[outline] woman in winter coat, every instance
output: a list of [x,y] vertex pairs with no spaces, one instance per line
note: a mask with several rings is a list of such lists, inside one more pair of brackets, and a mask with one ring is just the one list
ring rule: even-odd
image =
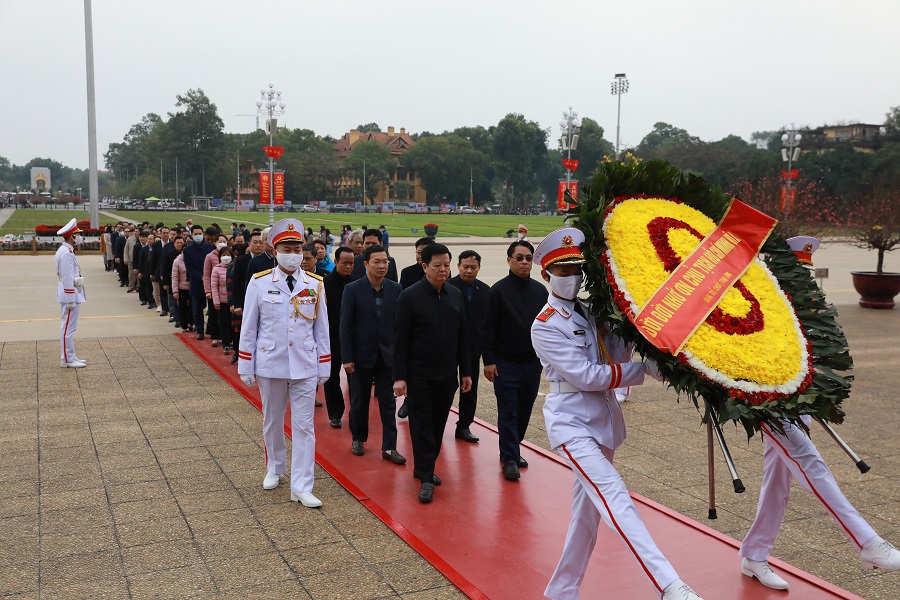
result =
[[193,314],[191,306],[190,289],[183,255],[180,252],[173,263],[172,274],[172,279],[173,295],[179,304],[179,310],[181,317],[182,332],[194,332]]
[[[232,344],[232,333],[233,329],[228,301],[227,284],[227,271],[233,259],[231,248],[225,247],[209,254],[218,256],[220,262],[213,267],[211,273],[211,291],[213,303],[219,317],[219,335],[224,354],[229,354]],[[214,340],[213,346],[217,345]]]

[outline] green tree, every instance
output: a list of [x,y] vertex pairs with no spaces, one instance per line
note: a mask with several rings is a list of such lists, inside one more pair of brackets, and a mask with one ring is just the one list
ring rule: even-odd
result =
[[361,132],[365,133],[366,132],[381,132],[381,129],[377,123],[372,122],[367,124],[357,126],[356,129]]
[[900,106],[896,106],[891,108],[889,112],[886,115],[886,119],[884,123],[885,134],[888,140],[893,141],[900,141]]
[[[579,160],[579,166],[574,174],[574,178],[582,182],[586,182],[602,160],[604,156],[612,155],[616,152],[613,144],[604,138],[604,129],[594,120],[586,117],[582,119],[582,124],[579,134],[579,139],[576,149],[572,151],[572,158]],[[568,153],[561,153],[560,158],[566,155]]]
[[145,174],[141,175],[130,183],[127,188],[129,197],[134,198],[144,199],[148,197],[154,196],[158,197],[162,195],[162,186],[158,175]]
[[660,158],[660,154],[666,146],[679,145],[684,145],[693,141],[699,141],[689,135],[687,131],[664,122],[658,122],[654,124],[653,130],[644,137],[636,149],[635,154],[646,160]]
[[217,113],[217,109],[201,89],[189,89],[185,94],[176,96],[176,108],[183,109],[174,113],[170,113],[165,144],[179,160],[179,169],[183,169],[184,178],[200,182],[199,190],[194,189],[205,195],[206,190],[206,171],[217,159],[221,159],[224,147],[223,122]]
[[350,176],[362,182],[365,177],[366,202],[371,203],[383,187],[389,183],[391,174],[397,167],[397,161],[391,154],[390,150],[375,140],[358,142],[350,153],[344,160],[343,165]]
[[526,202],[536,188],[538,181],[538,172],[544,164],[547,153],[547,131],[541,129],[538,124],[532,121],[527,121],[522,114],[509,113],[490,131],[492,142],[492,156],[497,177],[503,182],[507,200],[517,204]]
[[425,187],[429,198],[446,199],[460,203],[467,202],[470,188],[470,178],[473,185],[477,179],[479,191],[483,190],[487,182],[483,173],[489,162],[489,157],[483,153],[476,150],[471,142],[456,135],[441,135],[422,139],[402,156],[401,161],[403,166],[416,172]]

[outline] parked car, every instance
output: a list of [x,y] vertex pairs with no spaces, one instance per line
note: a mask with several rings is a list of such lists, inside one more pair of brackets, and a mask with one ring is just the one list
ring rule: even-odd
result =
[[331,213],[356,213],[355,209],[352,205],[339,203],[331,205],[329,209]]
[[473,207],[470,207],[467,206],[459,208],[459,214],[478,214],[478,210]]
[[306,204],[301,207],[301,212],[306,213],[315,213],[319,212],[319,207],[318,207],[314,205]]

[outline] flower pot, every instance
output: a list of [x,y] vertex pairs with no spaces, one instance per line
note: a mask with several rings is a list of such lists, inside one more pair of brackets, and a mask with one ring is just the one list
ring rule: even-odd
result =
[[424,230],[427,237],[432,237],[432,238],[436,237],[438,232],[438,228],[425,227]]
[[900,291],[900,273],[883,273],[879,275],[875,272],[851,272],[854,287],[861,297],[859,301],[860,306],[867,308],[875,308],[892,309],[895,305],[894,298]]

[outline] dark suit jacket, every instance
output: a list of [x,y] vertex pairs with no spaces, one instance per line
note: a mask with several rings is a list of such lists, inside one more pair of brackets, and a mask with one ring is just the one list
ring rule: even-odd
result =
[[342,298],[346,285],[359,279],[351,274],[346,277],[341,276],[334,271],[323,278],[323,285],[326,296],[326,304],[329,323],[329,332],[331,344],[332,361],[338,361],[343,362],[340,350],[340,331]]
[[215,250],[215,246],[206,242],[198,244],[192,242],[186,245],[182,251],[184,259],[186,273],[190,284],[190,291],[192,296],[201,296],[205,295],[205,291],[203,283],[203,273],[205,257],[211,252]]
[[[353,275],[361,279],[366,277],[366,272],[364,260],[364,254],[359,254],[354,259],[354,268],[352,272]],[[395,259],[389,256],[389,267],[386,275],[386,279],[396,282],[398,281],[398,274]]]
[[230,303],[236,308],[243,308],[248,276],[248,269],[252,256],[248,251],[237,257],[233,264],[231,271],[232,288],[231,290]]
[[161,240],[156,240],[151,247],[149,270],[150,268],[150,274],[155,276],[158,282],[161,278],[161,269],[163,253],[163,245]]
[[265,253],[264,253],[252,258],[249,263],[245,278],[245,289],[254,274],[260,272],[277,267],[277,262],[273,254]]
[[120,264],[123,263],[125,246],[128,238],[122,233],[117,239],[114,245],[114,258],[118,258],[120,260]]
[[138,265],[139,273],[149,282],[149,277],[152,272],[153,257],[151,250],[152,246],[148,244],[143,246],[142,246],[139,252]]
[[394,317],[398,298],[402,289],[398,283],[385,278],[382,284],[383,298],[381,316],[377,317],[372,286],[367,277],[346,285],[343,293],[340,323],[340,335],[342,359],[343,363],[353,362],[358,367],[367,369],[375,366],[379,351],[388,367],[393,367]]
[[490,293],[490,286],[477,278],[474,283],[474,291],[471,303],[467,298],[466,285],[458,275],[448,280],[448,283],[460,289],[463,295],[463,304],[465,308],[465,318],[469,339],[471,360],[475,361],[480,358],[482,349],[482,326],[488,310],[488,301]]
[[418,283],[424,276],[424,270],[419,262],[402,269],[399,282],[404,290],[416,283]]
[[163,246],[161,265],[160,272],[161,272],[160,283],[164,286],[169,286],[169,292],[173,292],[172,285],[172,271],[174,262],[179,254],[176,250],[173,243],[169,242]]

